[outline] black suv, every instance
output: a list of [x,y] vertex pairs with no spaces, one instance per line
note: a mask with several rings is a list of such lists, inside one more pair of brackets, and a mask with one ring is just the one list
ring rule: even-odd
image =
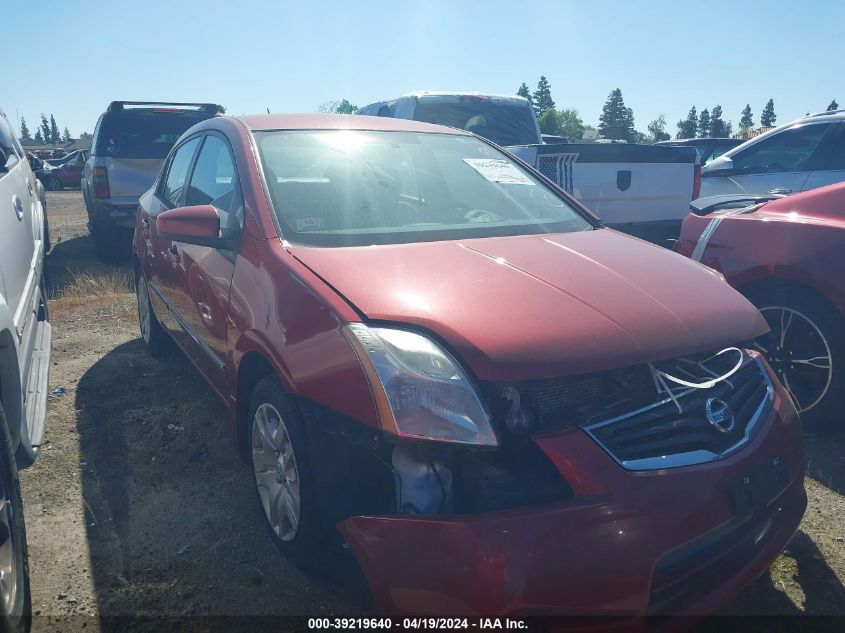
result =
[[85,164],[82,177],[82,191],[89,219],[88,226],[101,259],[112,260],[128,255],[139,197],[151,186],[166,155],[184,131],[201,121],[223,113],[225,109],[216,104],[113,101],[100,117],[95,128],[90,156]]

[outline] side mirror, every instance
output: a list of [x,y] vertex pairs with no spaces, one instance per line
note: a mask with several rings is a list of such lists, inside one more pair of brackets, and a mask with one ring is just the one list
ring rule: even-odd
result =
[[220,219],[216,209],[211,205],[197,205],[177,208],[163,212],[156,219],[156,227],[158,234],[165,238],[189,244],[219,248],[226,248],[230,246],[229,240],[221,236],[220,229]]
[[728,172],[734,170],[734,164],[732,158],[725,156],[720,156],[710,162],[706,165],[706,171],[702,175],[706,173],[713,175],[720,173]]

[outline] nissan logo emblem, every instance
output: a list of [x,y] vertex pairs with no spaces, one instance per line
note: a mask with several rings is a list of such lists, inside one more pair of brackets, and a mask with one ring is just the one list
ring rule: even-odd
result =
[[735,420],[733,412],[730,406],[724,401],[718,398],[710,398],[706,401],[705,408],[705,413],[707,421],[717,430],[724,433],[728,433],[733,430],[735,424]]

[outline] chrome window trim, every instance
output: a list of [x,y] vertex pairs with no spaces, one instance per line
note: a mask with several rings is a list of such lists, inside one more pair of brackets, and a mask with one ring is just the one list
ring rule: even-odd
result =
[[[657,470],[695,465],[720,460],[736,452],[750,440],[757,426],[774,401],[774,386],[759,356],[752,359],[763,377],[766,387],[766,393],[747,424],[742,438],[720,453],[703,450],[630,460],[619,460],[591,431],[640,414],[664,405],[673,400],[668,398],[614,418],[586,425],[581,428],[618,464],[627,470],[636,471]],[[675,397],[679,400],[697,389],[688,389]]]

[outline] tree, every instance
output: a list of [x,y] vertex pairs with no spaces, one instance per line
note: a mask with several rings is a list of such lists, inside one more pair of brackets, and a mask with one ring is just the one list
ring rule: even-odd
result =
[[600,117],[599,132],[603,138],[630,141],[634,139],[634,117],[632,109],[625,107],[621,89],[616,88],[609,95]]
[[837,103],[835,99],[833,99],[826,109],[826,111],[834,111],[839,109],[839,104]]
[[748,103],[742,111],[739,123],[740,132],[744,134],[753,127],[754,123],[751,109]]
[[533,105],[533,101],[531,93],[529,88],[526,83],[523,82],[520,86],[517,92],[517,95],[526,98],[529,102],[529,104]]
[[41,117],[40,132],[40,136],[42,140],[42,144],[49,144],[51,136],[50,124],[45,115],[42,112]]
[[36,132],[34,139],[34,142],[38,145],[45,145],[41,129],[39,128]]
[[701,111],[699,117],[698,126],[698,136],[701,138],[705,138],[710,136],[710,115],[707,107]]
[[686,119],[678,121],[677,126],[678,129],[676,138],[682,139],[693,138],[696,136],[696,132],[698,121],[697,112],[694,105],[689,112]]
[[69,130],[66,126],[62,134],[62,142],[65,144],[70,144],[73,140]]
[[547,110],[540,115],[538,119],[538,123],[542,134],[560,135],[560,122],[558,112],[553,108]]
[[762,127],[772,127],[776,121],[776,115],[774,109],[774,105],[773,100],[771,97],[766,104],[762,113],[760,122]]
[[670,136],[665,130],[666,126],[666,121],[664,115],[660,114],[658,118],[649,123],[647,127],[648,131],[651,135],[652,142],[657,142],[671,139]]
[[21,117],[20,126],[20,139],[22,142],[27,141],[32,141],[31,133],[23,117]]
[[559,123],[559,134],[573,140],[578,140],[582,139],[586,127],[577,110],[573,108],[565,108],[557,112]]
[[732,122],[728,121],[725,125],[725,129],[724,136],[727,138],[731,137],[732,135],[733,130],[732,126]]
[[532,103],[535,113],[538,118],[547,110],[555,108],[555,103],[551,96],[550,85],[546,77],[541,76],[536,89],[533,94]]
[[654,142],[652,137],[639,131],[634,130],[633,134],[629,142],[640,144],[653,144]]
[[336,113],[341,114],[353,114],[359,110],[357,106],[351,104],[347,99],[343,99],[338,105],[335,110]]
[[50,138],[49,142],[54,145],[58,145],[61,141],[61,135],[59,129],[55,120],[52,113],[50,116]]
[[718,138],[725,138],[728,134],[728,127],[726,123],[722,118],[722,109],[720,105],[715,105],[710,114],[710,121],[709,132],[711,137]]

